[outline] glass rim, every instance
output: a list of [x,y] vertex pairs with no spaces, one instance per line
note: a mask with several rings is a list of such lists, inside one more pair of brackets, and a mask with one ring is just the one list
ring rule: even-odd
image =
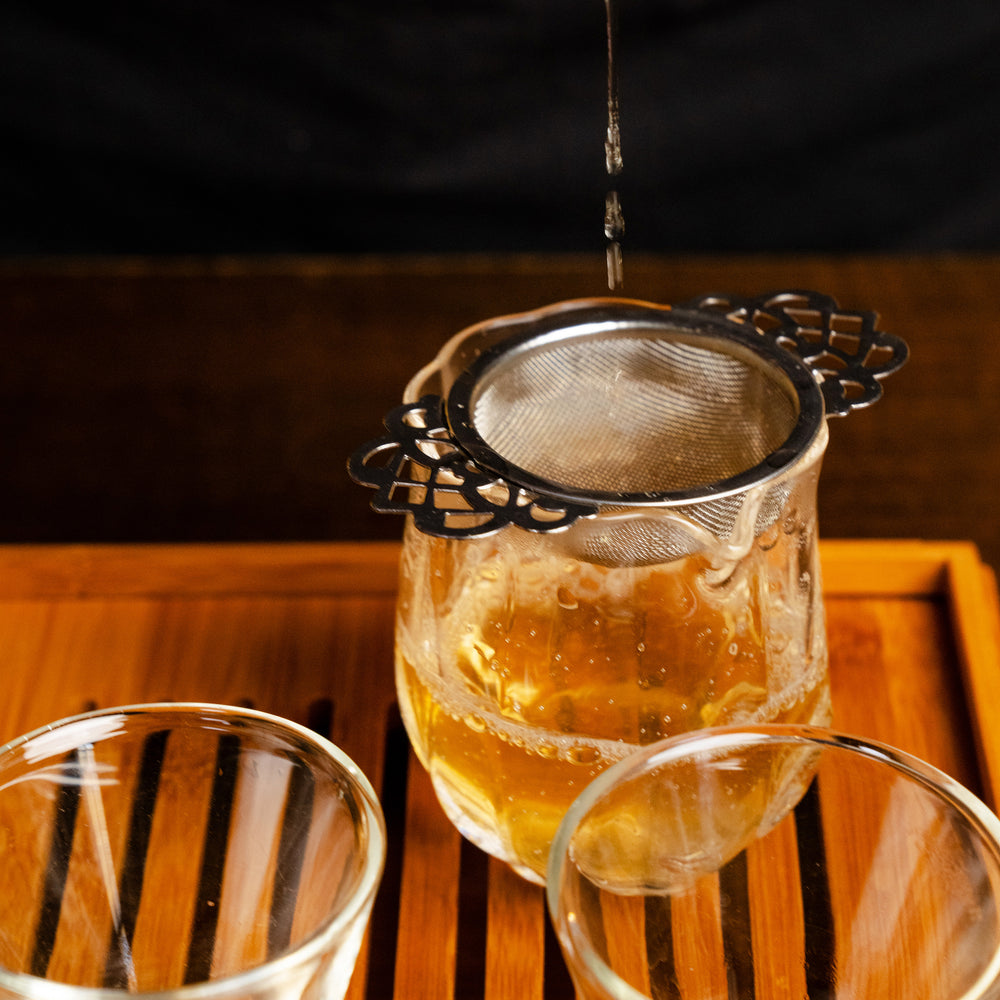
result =
[[305,726],[278,715],[237,705],[196,701],[138,703],[97,709],[66,717],[39,727],[0,746],[0,768],[5,756],[48,734],[102,718],[123,717],[158,712],[166,714],[225,716],[273,726],[302,740],[332,760],[344,773],[357,795],[357,803],[365,819],[369,837],[369,850],[356,885],[345,904],[298,944],[272,959],[233,974],[166,989],[132,991],[118,988],[77,985],[8,969],[0,965],[0,989],[39,1000],[120,1000],[124,996],[142,997],[146,1000],[162,1000],[166,997],[199,1000],[246,993],[269,982],[314,956],[335,939],[371,904],[378,888],[386,861],[387,835],[384,814],[371,782],[349,755],[333,742]]
[[[944,798],[972,822],[1000,865],[1000,818],[984,801],[942,770],[913,755],[879,741],[852,735],[833,728],[785,723],[708,727],[661,740],[639,749],[607,768],[588,784],[566,812],[553,839],[546,870],[545,895],[549,916],[560,942],[576,954],[592,980],[616,1000],[650,1000],[618,976],[580,934],[575,934],[560,904],[560,886],[572,837],[579,823],[608,790],[647,771],[705,752],[718,752],[741,747],[783,743],[832,748],[885,764]],[[1000,941],[989,962],[974,984],[954,1000],[980,1000],[1000,993]]]

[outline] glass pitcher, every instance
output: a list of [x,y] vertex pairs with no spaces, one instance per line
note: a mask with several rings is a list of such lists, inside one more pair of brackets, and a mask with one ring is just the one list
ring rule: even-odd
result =
[[351,457],[353,478],[376,488],[375,510],[406,513],[396,624],[396,680],[405,728],[449,818],[466,837],[534,882],[542,882],[551,841],[568,806],[595,775],[640,746],[705,726],[770,722],[828,724],[831,710],[816,524],[817,481],[828,438],[826,419],[878,399],[881,379],[907,358],[903,341],[875,329],[874,314],[842,312],[828,296],[788,291],[747,301],[708,296],[678,308],[617,299],[578,300],[480,324],[458,334],[406,387],[403,405],[386,417],[387,434]]

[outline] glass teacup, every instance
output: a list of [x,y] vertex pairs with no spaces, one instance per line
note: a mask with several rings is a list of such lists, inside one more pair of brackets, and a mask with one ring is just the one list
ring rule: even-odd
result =
[[110,708],[61,720],[0,747],[0,994],[4,1000],[116,1000],[135,993],[182,1000],[338,1000],[348,989],[385,863],[386,833],[381,808],[369,781],[338,746],[287,720],[241,707],[193,703],[165,703]]
[[678,737],[643,749],[598,777],[567,812],[551,851],[547,890],[549,910],[580,1000],[643,1000],[667,996],[698,1000],[810,997],[904,1000],[992,1000],[1000,994],[1000,820],[965,788],[927,764],[893,748],[828,730],[781,725],[711,729]]

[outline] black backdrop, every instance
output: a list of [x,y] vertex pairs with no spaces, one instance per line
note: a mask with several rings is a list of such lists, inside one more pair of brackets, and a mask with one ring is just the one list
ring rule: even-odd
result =
[[[0,14],[1,254],[592,250],[601,246],[604,192],[605,26],[602,0],[139,0],[74,4],[44,0],[6,0]],[[625,169],[619,185],[626,217],[625,248],[659,251],[997,249],[1000,245],[1000,2],[988,0],[620,0],[620,89]]]

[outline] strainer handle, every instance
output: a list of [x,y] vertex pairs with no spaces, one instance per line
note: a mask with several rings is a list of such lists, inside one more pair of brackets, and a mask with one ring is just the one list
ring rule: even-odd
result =
[[732,321],[751,324],[761,334],[797,356],[822,380],[821,385],[828,416],[842,416],[854,409],[869,406],[880,398],[882,391],[880,381],[903,365],[909,355],[907,345],[901,338],[876,329],[879,314],[869,311],[854,312],[840,309],[834,298],[814,291],[789,290],[748,298],[706,294],[685,304],[686,308],[719,311]]
[[377,489],[371,506],[378,512],[410,514],[422,533],[445,538],[468,538],[489,536],[511,523],[529,531],[556,531],[597,510],[591,505],[565,503],[533,494],[478,467],[453,440],[443,414],[443,400],[430,393],[416,402],[394,408],[385,418],[386,435],[365,444],[350,457],[347,471],[356,482]]

